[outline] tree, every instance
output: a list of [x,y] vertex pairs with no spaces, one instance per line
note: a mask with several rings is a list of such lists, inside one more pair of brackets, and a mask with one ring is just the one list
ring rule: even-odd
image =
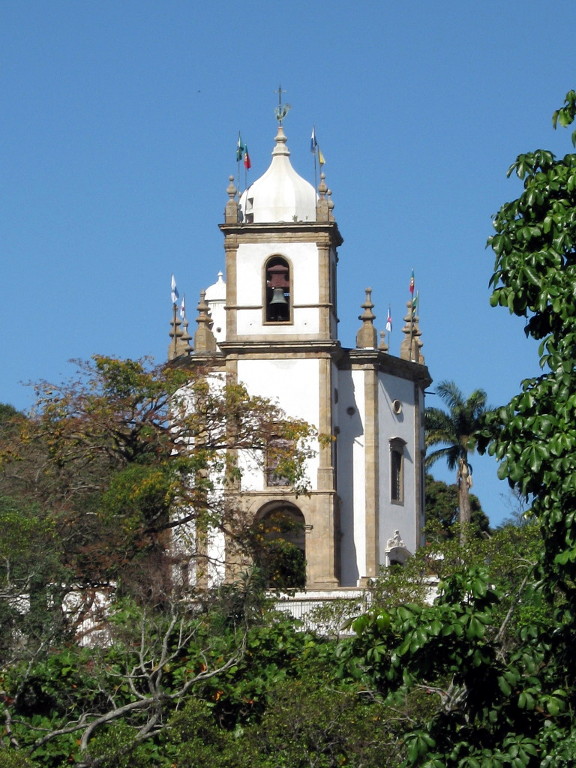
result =
[[574,764],[559,758],[568,756],[563,746],[573,735],[569,696],[559,683],[561,678],[553,649],[556,641],[549,624],[523,626],[516,631],[507,632],[512,613],[527,593],[525,581],[510,611],[500,612],[500,590],[493,587],[486,567],[462,565],[441,584],[440,594],[434,605],[413,603],[393,607],[390,611],[380,606],[359,617],[351,624],[356,636],[343,650],[351,676],[364,681],[367,689],[382,698],[386,705],[399,707],[419,692],[428,696],[429,705],[414,714],[404,733],[405,759],[400,765],[418,768],[470,768],[515,766],[519,768],[566,767]]
[[458,501],[462,540],[467,536],[471,518],[470,489],[472,482],[472,468],[468,459],[469,453],[475,450],[478,435],[486,409],[487,394],[482,390],[475,390],[467,399],[453,381],[443,381],[437,385],[436,392],[448,407],[448,412],[434,407],[425,408],[426,447],[443,445],[426,456],[426,465],[430,466],[440,459],[445,459],[449,469],[457,471]]
[[[301,491],[306,489],[305,461],[313,452],[314,429],[300,420],[289,420],[276,405],[263,398],[250,396],[242,385],[224,380],[199,369],[155,367],[145,361],[119,360],[99,356],[79,365],[79,377],[60,386],[43,382],[36,386],[38,401],[30,416],[22,422],[19,441],[10,434],[0,445],[0,458],[4,458],[0,489],[47,510],[64,541],[65,558],[80,585],[98,586],[114,583],[129,589],[143,583],[163,590],[161,574],[170,582],[169,568],[178,559],[204,573],[210,567],[206,538],[211,530],[220,530],[234,546],[239,566],[247,563],[248,530],[252,522],[243,512],[238,490],[242,472],[237,456],[249,457],[250,467],[264,469],[267,447],[272,435],[278,439],[276,462],[289,484]],[[182,547],[170,547],[170,533],[177,530]]]
[[[425,508],[427,528],[426,532],[427,540],[439,535],[443,538],[452,538],[454,534],[454,526],[459,520],[459,490],[457,484],[450,484],[436,480],[432,475],[427,474],[425,480]],[[490,525],[488,517],[484,512],[477,496],[470,494],[471,525],[473,533],[477,536],[490,532]]]
[[[537,546],[532,549],[540,564],[533,570],[528,566],[516,590],[510,580],[503,591],[483,566],[470,566],[460,557],[461,569],[447,576],[435,606],[411,605],[366,614],[357,620],[355,657],[387,700],[423,685],[438,702],[432,718],[422,718],[406,736],[407,765],[431,768],[514,766],[529,768],[566,768],[575,764],[576,742],[574,711],[576,680],[572,658],[576,618],[576,310],[576,154],[559,159],[544,149],[519,156],[509,170],[523,180],[524,190],[517,200],[504,204],[494,219],[495,234],[489,241],[496,255],[491,303],[526,318],[526,334],[540,341],[539,354],[543,375],[525,380],[520,393],[507,405],[487,413],[480,433],[476,434],[479,451],[487,448],[500,462],[499,475],[526,498],[531,498],[531,525],[517,530],[520,536],[538,529]],[[568,92],[564,106],[554,113],[553,124],[570,125],[576,119],[576,91]],[[507,561],[515,568],[526,554],[521,537]],[[514,597],[503,612],[502,601]]]
[[[241,453],[251,468],[265,469],[266,451],[271,435],[282,438],[287,450],[277,449],[277,465],[298,491],[306,488],[305,462],[313,452],[314,430],[302,421],[288,419],[274,403],[248,394],[244,386],[198,371],[98,356],[80,365],[78,378],[62,385],[38,384],[38,402],[27,418],[5,408],[0,414],[0,524],[10,533],[0,542],[0,589],[2,617],[0,715],[4,720],[3,745],[31,756],[50,767],[75,761],[78,766],[102,766],[108,758],[91,756],[93,738],[115,732],[117,757],[141,743],[159,738],[174,710],[195,690],[237,664],[244,654],[248,619],[246,603],[254,600],[254,585],[234,609],[240,620],[229,629],[227,641],[206,630],[199,598],[209,592],[206,574],[211,558],[205,540],[217,530],[226,538],[235,559],[216,563],[230,576],[250,567],[251,520],[243,510],[237,491],[242,477]],[[93,633],[91,642],[105,646],[88,652],[75,644],[86,625]],[[180,578],[184,565],[193,573],[189,581]]]
[[[526,318],[525,334],[540,341],[539,352],[543,375],[523,380],[521,392],[506,405],[493,412],[488,419],[481,442],[501,462],[499,474],[525,497],[533,497],[531,511],[541,527],[544,543],[541,563],[542,571],[548,583],[562,588],[570,602],[575,602],[576,570],[576,433],[574,428],[576,413],[576,182],[576,154],[568,154],[559,160],[551,151],[537,150],[519,155],[508,171],[508,175],[515,173],[523,182],[524,192],[515,200],[503,205],[493,220],[495,234],[488,240],[495,254],[491,302],[493,306],[504,306],[513,314]],[[569,126],[576,118],[576,91],[566,94],[564,106],[553,114],[553,125]]]

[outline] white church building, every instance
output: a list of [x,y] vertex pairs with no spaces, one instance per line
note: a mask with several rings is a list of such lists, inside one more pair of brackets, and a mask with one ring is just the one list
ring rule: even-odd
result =
[[333,436],[333,440],[320,443],[307,468],[310,492],[299,496],[264,471],[241,488],[245,504],[255,521],[283,513],[300,525],[302,535],[296,538],[306,565],[306,588],[327,591],[343,587],[361,587],[378,574],[379,567],[402,562],[421,544],[424,515],[424,393],[431,380],[421,353],[420,332],[414,306],[409,301],[399,358],[391,354],[375,328],[371,291],[367,289],[355,348],[343,348],[338,338],[338,250],[343,241],[333,214],[334,206],[323,175],[317,190],[293,169],[282,124],[280,120],[269,169],[240,195],[231,176],[223,224],[219,225],[224,237],[225,270],[201,296],[194,344],[180,320],[174,319],[169,357],[201,362],[246,385],[248,392],[276,400],[287,415],[308,421],[321,434]]

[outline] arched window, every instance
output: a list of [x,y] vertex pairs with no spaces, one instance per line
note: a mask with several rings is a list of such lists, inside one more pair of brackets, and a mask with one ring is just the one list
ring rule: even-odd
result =
[[277,588],[304,588],[306,584],[305,533],[305,522],[303,514],[294,504],[278,503],[271,506],[267,505],[259,514],[254,526],[254,556],[255,562],[262,572],[268,587]]
[[291,322],[291,279],[289,263],[282,256],[275,256],[266,261],[265,272],[265,321],[271,323],[286,323]]

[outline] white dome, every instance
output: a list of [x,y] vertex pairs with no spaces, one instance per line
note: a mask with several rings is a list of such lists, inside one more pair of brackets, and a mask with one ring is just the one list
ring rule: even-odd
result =
[[226,339],[226,312],[225,308],[226,300],[226,284],[223,279],[223,273],[219,271],[217,282],[208,287],[205,292],[205,300],[207,304],[212,322],[211,330],[218,344]]
[[226,285],[223,279],[223,273],[219,271],[217,282],[208,287],[205,292],[205,298],[207,302],[216,301],[226,301]]
[[316,193],[312,185],[295,172],[290,162],[290,153],[286,145],[286,137],[280,124],[275,140],[276,144],[272,154],[272,161],[267,171],[244,192],[240,199],[240,205],[245,221],[249,223],[258,223],[308,221],[316,221]]

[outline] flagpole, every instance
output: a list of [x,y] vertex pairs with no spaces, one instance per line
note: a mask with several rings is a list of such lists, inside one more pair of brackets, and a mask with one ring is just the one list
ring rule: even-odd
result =
[[237,182],[239,194],[240,196],[241,181],[240,174],[240,170],[241,164],[243,160],[243,149],[244,147],[241,136],[241,131],[239,131],[236,151],[237,163]]
[[[314,148],[314,189],[318,189],[318,174],[317,163],[318,147],[318,143]],[[314,126],[313,131],[314,140],[316,143],[316,126]]]
[[174,349],[173,353],[175,359],[177,355],[177,336],[176,332],[177,328],[177,303],[173,302],[173,325],[174,335],[173,339]]
[[410,304],[410,360],[415,363],[414,356],[413,342],[414,336],[414,317],[415,311],[414,298],[415,288],[414,271],[413,269],[411,274],[410,289],[410,293],[411,297]]
[[314,170],[315,190],[319,189],[318,188],[317,175],[317,154],[315,149],[314,154]]
[[313,148],[314,162],[314,171],[315,189],[317,190],[318,186],[317,177],[317,142],[316,137],[315,126],[313,126],[312,136],[312,140],[314,144]]

